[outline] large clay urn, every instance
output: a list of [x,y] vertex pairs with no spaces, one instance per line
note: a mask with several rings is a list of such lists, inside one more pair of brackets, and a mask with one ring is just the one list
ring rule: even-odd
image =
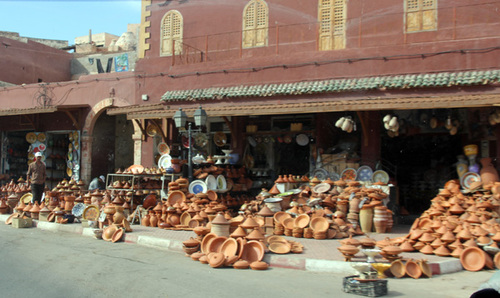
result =
[[497,171],[491,162],[491,158],[482,158],[480,161],[482,165],[482,167],[480,171],[481,180],[484,186],[485,185],[491,183],[498,182],[499,180],[499,176]]
[[359,217],[361,229],[364,233],[371,233],[372,228],[373,216],[373,207],[364,205],[361,209],[359,215]]

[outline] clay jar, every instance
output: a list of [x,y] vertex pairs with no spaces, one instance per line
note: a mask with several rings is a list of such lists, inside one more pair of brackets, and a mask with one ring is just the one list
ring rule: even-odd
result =
[[356,197],[354,197],[349,203],[349,212],[358,213],[359,213],[359,207],[360,199]]
[[364,233],[371,233],[372,228],[373,214],[373,208],[370,206],[366,206],[366,205],[361,208],[359,216],[360,223],[361,229]]
[[491,183],[498,182],[499,180],[499,176],[497,171],[491,162],[491,158],[482,158],[480,161],[482,165],[482,169],[480,170],[481,182],[482,180],[484,186],[485,185]]
[[65,211],[72,210],[73,206],[74,206],[74,202],[76,198],[75,196],[65,196],[64,199],[65,200],[64,209]]
[[117,224],[121,224],[125,218],[124,209],[122,206],[115,206],[115,208],[116,212],[113,215],[113,223]]

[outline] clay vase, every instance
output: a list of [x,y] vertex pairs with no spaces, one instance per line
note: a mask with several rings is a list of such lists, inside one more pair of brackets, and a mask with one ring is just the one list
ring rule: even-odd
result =
[[359,219],[362,232],[367,233],[371,233],[372,228],[373,216],[373,208],[370,206],[363,206],[360,211],[359,215]]
[[158,223],[158,216],[157,218],[156,214],[152,213],[150,216],[150,224],[149,226],[153,227],[157,227]]
[[378,206],[380,207],[375,207],[375,212],[373,220],[373,223],[375,227],[376,233],[385,233],[387,225],[386,208],[382,206]]
[[117,224],[121,224],[125,218],[124,209],[122,206],[116,206],[115,208],[116,212],[113,215],[113,223]]
[[141,221],[141,225],[145,226],[149,226],[150,224],[150,215],[148,214],[144,216]]
[[480,161],[482,165],[482,167],[480,171],[481,180],[484,186],[485,185],[491,183],[498,182],[499,180],[499,176],[497,171],[491,162],[491,158],[482,158]]
[[65,203],[64,205],[64,209],[65,211],[72,210],[73,206],[74,206],[74,202],[76,198],[75,196],[65,196],[64,199]]

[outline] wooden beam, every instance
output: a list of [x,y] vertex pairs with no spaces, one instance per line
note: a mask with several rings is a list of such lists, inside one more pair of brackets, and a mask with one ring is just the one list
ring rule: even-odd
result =
[[363,144],[366,148],[368,146],[369,142],[369,137],[366,125],[366,119],[364,116],[365,113],[361,111],[357,111],[357,115],[360,121],[361,126],[362,130],[363,138]]
[[68,110],[62,110],[70,119],[73,123],[74,126],[77,130],[81,130],[80,124],[78,120],[79,119],[76,119],[72,113]]

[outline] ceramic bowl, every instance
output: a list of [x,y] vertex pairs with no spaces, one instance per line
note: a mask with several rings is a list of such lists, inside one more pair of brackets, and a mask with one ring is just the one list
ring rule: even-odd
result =
[[212,252],[216,253],[220,252],[220,250],[227,237],[222,236],[218,236],[211,241],[208,247],[208,253]]
[[310,227],[316,232],[324,232],[328,230],[329,226],[328,220],[324,217],[315,217],[311,219],[310,223]]
[[288,243],[278,242],[273,242],[269,244],[269,250],[274,253],[279,254],[285,254],[290,252],[291,248],[291,247]]
[[238,250],[238,242],[233,238],[227,238],[222,244],[220,248],[220,252],[224,254],[225,257],[231,257],[236,255]]
[[253,262],[257,261],[261,261],[263,257],[265,252],[265,248],[263,244],[261,242],[257,241],[250,241],[245,244],[242,259],[247,260],[250,264]]
[[305,214],[300,214],[302,215],[297,216],[294,221],[294,227],[298,227],[303,229],[309,225],[310,219],[309,215]]
[[207,233],[203,238],[201,245],[201,252],[203,253],[207,253],[209,252],[208,249],[211,241],[217,237],[217,235],[213,233]]

